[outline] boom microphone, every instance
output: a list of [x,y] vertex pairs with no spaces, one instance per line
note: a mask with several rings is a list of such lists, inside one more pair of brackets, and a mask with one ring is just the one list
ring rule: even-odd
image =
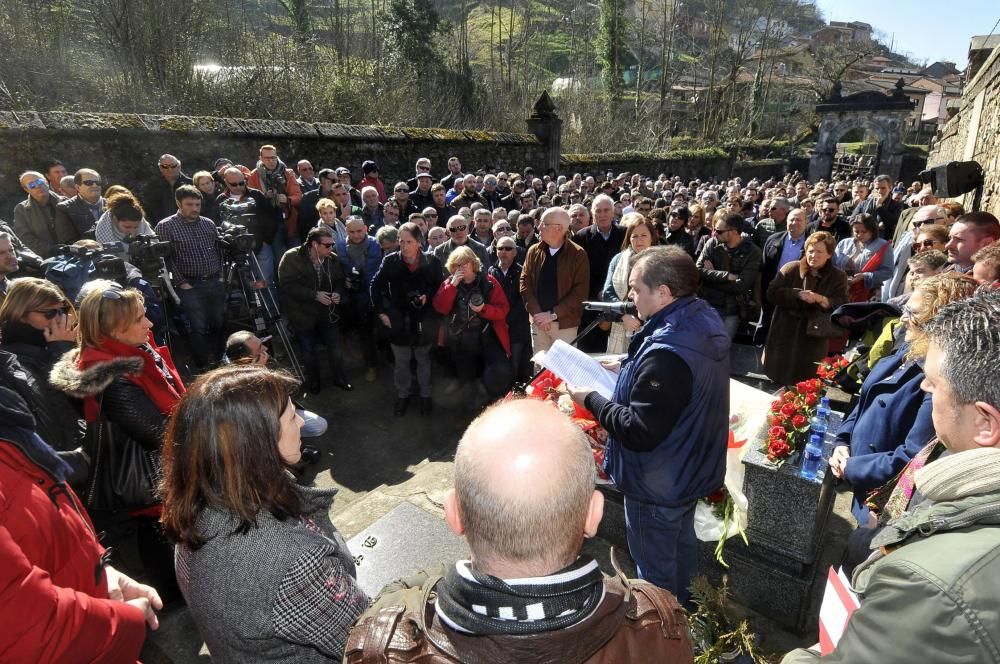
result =
[[628,315],[637,316],[637,309],[635,305],[632,301],[609,302],[595,302],[585,301],[583,304],[585,309],[602,313],[607,315],[620,317],[627,314]]

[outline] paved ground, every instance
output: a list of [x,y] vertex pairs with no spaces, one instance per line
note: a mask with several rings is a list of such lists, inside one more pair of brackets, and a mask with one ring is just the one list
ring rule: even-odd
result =
[[[302,481],[341,489],[332,510],[333,521],[348,539],[406,500],[433,514],[443,515],[443,496],[452,484],[453,451],[471,416],[461,405],[469,395],[446,393],[447,376],[435,374],[435,411],[431,417],[421,417],[413,407],[402,419],[392,417],[391,367],[381,367],[376,383],[364,383],[359,355],[348,345],[346,356],[348,371],[357,389],[350,393],[331,387],[302,399],[305,406],[326,416],[330,424],[328,432],[314,443],[323,451],[323,459],[303,476]],[[149,639],[141,659],[148,664],[202,662],[211,661],[184,606],[169,607],[161,617],[161,629]],[[803,637],[789,633],[762,617],[751,614],[755,626],[764,636],[763,644],[775,653],[815,642],[815,635]],[[748,346],[735,346],[733,358],[733,371],[755,387],[774,389],[759,373],[758,351]],[[825,557],[832,561],[840,557],[837,543],[850,529],[849,494],[840,493],[831,526]],[[600,538],[587,546],[608,571],[609,541]],[[620,544],[615,555],[627,570],[635,568]]]

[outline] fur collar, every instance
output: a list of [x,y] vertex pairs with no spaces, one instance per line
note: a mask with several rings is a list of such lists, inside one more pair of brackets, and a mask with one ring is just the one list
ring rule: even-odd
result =
[[76,398],[93,397],[103,392],[112,382],[121,377],[141,374],[143,369],[143,361],[141,357],[120,356],[108,361],[94,363],[86,369],[79,369],[80,349],[74,349],[64,354],[50,372],[50,383],[56,388]]

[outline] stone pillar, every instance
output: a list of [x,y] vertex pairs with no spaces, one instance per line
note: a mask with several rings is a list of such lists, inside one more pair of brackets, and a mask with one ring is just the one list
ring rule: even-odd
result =
[[809,172],[808,177],[809,181],[814,183],[821,179],[829,178],[832,172],[834,156],[834,152],[822,149],[817,144],[817,148],[812,152],[809,167]]
[[561,144],[561,133],[562,121],[555,112],[555,105],[546,91],[544,90],[534,106],[533,111],[526,121],[528,130],[538,138],[543,147],[544,162],[535,166],[545,171],[552,169],[558,172],[560,168]]

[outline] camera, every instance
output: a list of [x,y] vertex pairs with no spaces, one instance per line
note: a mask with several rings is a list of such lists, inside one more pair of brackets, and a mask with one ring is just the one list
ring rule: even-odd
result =
[[270,198],[270,192],[274,192],[275,197],[279,194],[283,194],[286,188],[287,182],[284,172],[280,168],[273,171],[265,171],[265,189]]
[[231,256],[238,256],[252,252],[254,244],[254,235],[247,232],[246,226],[231,224],[224,224],[222,233],[220,237],[220,241],[223,246]]
[[128,287],[128,276],[124,260],[116,256],[108,255],[104,255],[94,262],[94,267],[93,278],[101,279],[105,279],[116,282],[123,287]]
[[220,216],[223,224],[235,225],[241,225],[247,228],[256,222],[256,203],[253,198],[248,198],[244,201],[240,202],[230,198],[225,199],[220,205]]
[[68,257],[81,258],[91,258],[102,253],[103,249],[101,248],[90,248],[82,246],[68,245],[59,245],[57,249],[57,254]]
[[469,297],[468,301],[470,305],[475,307],[482,306],[485,302],[483,297],[481,293],[477,292],[473,292]]
[[143,263],[151,261],[157,262],[161,259],[169,258],[172,252],[172,247],[170,241],[160,241],[156,235],[140,235],[133,238],[129,245],[129,255],[132,263],[137,265]]
[[411,309],[415,310],[419,310],[423,308],[423,303],[421,299],[424,295],[418,290],[412,290],[407,293],[406,298]]
[[357,267],[352,267],[350,271],[345,278],[345,287],[348,292],[354,294],[361,292],[362,286],[362,276]]

